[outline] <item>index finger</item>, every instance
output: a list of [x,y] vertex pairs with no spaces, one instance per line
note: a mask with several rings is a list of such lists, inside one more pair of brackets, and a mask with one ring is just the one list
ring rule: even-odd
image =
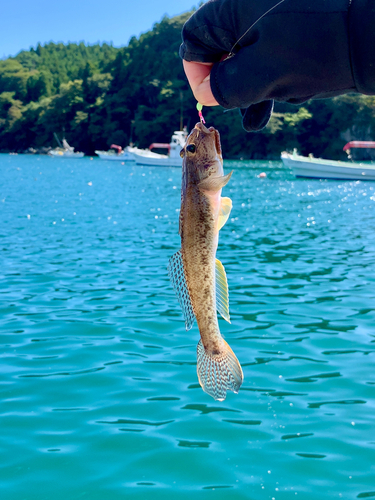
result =
[[209,78],[213,63],[204,63],[190,62],[183,60],[183,64],[186,76],[189,82],[189,84],[197,101],[206,106],[214,106],[219,104],[214,97],[211,90]]

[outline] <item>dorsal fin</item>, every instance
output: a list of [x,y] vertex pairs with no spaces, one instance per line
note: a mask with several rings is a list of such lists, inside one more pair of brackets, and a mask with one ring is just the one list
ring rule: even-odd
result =
[[218,219],[218,231],[222,228],[227,221],[229,217],[232,207],[232,201],[230,198],[226,197],[222,197],[221,200],[221,204]]
[[186,330],[190,330],[192,328],[195,318],[186,281],[181,250],[180,250],[171,257],[167,268],[169,277],[172,283],[175,292],[184,315]]
[[221,262],[216,258],[215,273],[216,299],[216,308],[219,313],[226,321],[230,323],[229,304],[229,297],[227,280],[225,270]]

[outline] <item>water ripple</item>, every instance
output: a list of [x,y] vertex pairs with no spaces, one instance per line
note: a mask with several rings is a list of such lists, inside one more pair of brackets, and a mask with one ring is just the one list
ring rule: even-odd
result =
[[196,373],[196,346],[200,335],[195,325],[188,333],[166,271],[168,260],[180,247],[178,228],[181,169],[145,168],[87,159],[60,161],[45,157],[0,155],[1,264],[0,277],[1,393],[2,463],[0,469],[0,495],[8,500],[52,498],[60,500],[85,496],[93,500],[130,498],[181,499],[214,494],[218,500],[258,500],[360,498],[375,498],[373,479],[375,442],[373,438],[375,311],[375,184],[367,182],[296,179],[278,162],[229,162],[225,168],[235,170],[223,193],[234,201],[230,219],[220,232],[218,256],[227,270],[232,324],[219,320],[221,331],[242,363],[245,379],[239,394],[229,394],[224,402],[216,402],[201,390]]

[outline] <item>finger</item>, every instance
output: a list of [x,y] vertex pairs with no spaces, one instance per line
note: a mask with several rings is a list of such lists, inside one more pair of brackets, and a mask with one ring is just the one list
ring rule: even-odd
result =
[[218,103],[212,93],[210,85],[210,73],[213,63],[200,63],[190,62],[183,60],[184,70],[194,95],[198,102],[206,106],[216,106]]
[[219,105],[212,93],[211,87],[210,84],[210,77],[208,76],[206,80],[196,87],[195,91],[193,92],[195,97],[198,102],[205,106],[217,106]]
[[190,62],[183,60],[183,64],[184,70],[190,85],[193,91],[197,86],[201,84],[210,73],[213,63],[204,63]]

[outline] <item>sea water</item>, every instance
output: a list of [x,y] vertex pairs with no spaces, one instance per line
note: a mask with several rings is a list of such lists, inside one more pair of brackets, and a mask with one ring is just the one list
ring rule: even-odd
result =
[[238,395],[229,392],[225,401],[218,403],[200,389],[196,372],[197,326],[188,332],[167,274],[167,261],[180,247],[178,228],[181,168],[146,168],[88,158],[72,160],[35,156],[0,156],[0,316],[1,350],[0,381],[0,497],[7,500],[142,499],[320,500],[370,498],[375,496],[375,182],[297,179],[279,162],[225,162],[225,172],[235,171],[223,194],[233,199],[233,211],[221,232],[217,256],[226,268],[230,293],[231,325],[220,319],[220,329],[241,362],[245,379]]

